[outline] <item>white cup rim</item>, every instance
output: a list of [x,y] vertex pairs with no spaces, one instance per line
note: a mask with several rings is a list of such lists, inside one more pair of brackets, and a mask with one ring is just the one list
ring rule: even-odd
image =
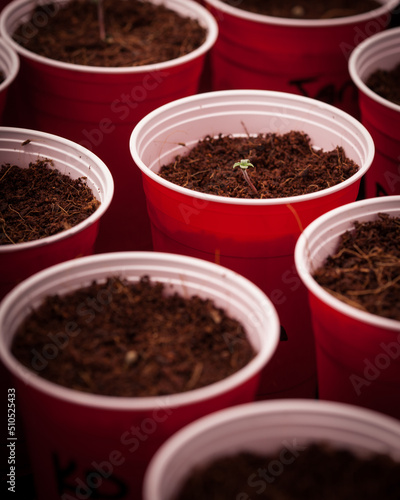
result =
[[15,79],[19,71],[20,67],[20,61],[18,56],[16,52],[5,42],[3,38],[0,38],[0,50],[7,56],[10,66],[7,70],[3,70],[5,77],[3,81],[0,85],[0,91],[11,85],[11,84]]

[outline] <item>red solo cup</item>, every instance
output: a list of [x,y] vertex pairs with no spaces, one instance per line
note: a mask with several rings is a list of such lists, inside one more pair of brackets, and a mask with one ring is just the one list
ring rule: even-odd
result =
[[[301,231],[315,218],[331,209],[356,199],[361,178],[370,166],[374,151],[372,139],[361,123],[346,113],[322,102],[293,94],[258,90],[228,90],[200,94],[175,101],[155,110],[140,121],[133,131],[130,143],[131,152],[135,163],[142,171],[153,235],[154,250],[193,256],[218,263],[238,272],[257,284],[269,297],[277,308],[282,327],[281,341],[274,359],[267,366],[259,392],[260,397],[315,397],[316,375],[313,338],[306,290],[296,272],[294,261],[294,248]],[[284,133],[293,130],[301,130],[308,134],[314,146],[330,150],[338,145],[343,146],[346,154],[360,166],[359,171],[351,178],[336,186],[311,194],[275,199],[238,199],[195,192],[162,179],[157,173],[161,166],[174,160],[176,155],[183,154],[205,136],[223,134],[243,135],[273,132]]]
[[349,75],[347,64],[349,53],[364,39],[386,28],[390,21],[390,13],[398,3],[398,0],[381,0],[382,6],[369,12],[342,18],[317,20],[313,19],[288,19],[252,13],[239,8],[240,2],[224,2],[220,0],[205,0],[205,4],[217,20],[219,31],[218,39],[211,52],[213,83],[213,90],[252,88],[290,92],[318,99],[332,104],[357,117],[359,113],[357,103],[356,88],[353,84]]
[[[12,34],[23,21],[28,19],[37,2],[33,0],[14,0],[0,14],[0,32],[6,42],[18,52],[21,62],[20,90],[18,95],[23,107],[20,120],[23,126],[58,134],[80,144],[94,152],[110,167],[115,183],[115,195],[109,210],[102,221],[96,247],[96,252],[122,250],[151,250],[151,235],[145,200],[139,171],[132,168],[132,161],[129,151],[129,137],[134,125],[151,110],[174,99],[196,93],[199,85],[205,56],[217,38],[217,25],[212,15],[202,6],[191,0],[165,0],[165,6],[184,16],[198,19],[199,23],[207,29],[206,40],[199,48],[181,57],[157,64],[121,68],[97,67],[66,63],[43,57],[25,49],[12,38]],[[55,0],[55,9],[50,9],[34,19],[24,32],[24,37],[36,36],[37,29],[45,23],[47,18],[51,18],[65,0]]]
[[[241,405],[214,413],[188,425],[173,436],[161,447],[151,461],[145,476],[143,500],[170,500],[176,497],[186,478],[198,467],[205,467],[213,461],[225,456],[233,456],[240,452],[246,452],[264,455],[277,455],[279,458],[267,463],[260,476],[257,470],[251,479],[254,485],[254,499],[260,489],[273,482],[277,476],[284,472],[285,467],[295,462],[310,444],[323,442],[335,449],[346,450],[362,458],[378,453],[386,454],[396,460],[400,460],[400,424],[396,420],[376,412],[348,405],[323,401],[297,400],[259,402]],[[238,494],[237,500],[250,497]],[[310,469],[310,479],[312,482],[314,472]]]
[[4,40],[0,39],[0,70],[4,76],[4,80],[0,84],[0,120],[2,121],[3,117],[3,113],[6,103],[9,88],[14,81],[19,71],[20,64],[19,62],[19,58],[16,52],[4,42]]
[[362,122],[372,135],[376,149],[375,159],[365,179],[365,195],[369,198],[386,195],[400,195],[400,105],[391,102],[372,91],[365,83],[368,77],[378,69],[390,70],[400,63],[400,26],[375,35],[361,43],[350,56],[349,63],[349,69],[351,77],[358,88],[358,96]]
[[[117,252],[84,257],[46,269],[24,281],[8,294],[0,305],[0,357],[14,378],[16,398],[21,408],[39,500],[48,500],[115,497],[114,498],[140,500],[144,472],[153,454],[164,441],[180,428],[194,420],[207,414],[234,405],[250,402],[254,400],[261,369],[270,359],[277,345],[279,336],[279,322],[275,308],[262,291],[247,279],[221,266],[198,259],[154,252]],[[94,280],[102,280],[115,274],[134,282],[147,274],[151,280],[166,284],[166,292],[211,299],[216,305],[241,322],[256,353],[255,357],[244,367],[229,377],[205,387],[183,393],[156,397],[118,397],[90,394],[59,386],[41,377],[18,362],[9,351],[12,339],[21,320],[48,295],[66,293],[90,284]],[[75,331],[67,329],[54,336],[47,346],[32,359],[33,366],[40,367],[57,359],[57,354]],[[94,297],[91,303],[97,300],[97,310],[104,298]],[[96,314],[95,308],[85,306],[86,312]]]
[[0,246],[0,299],[19,282],[38,271],[56,263],[93,253],[95,241],[98,233],[99,222],[109,207],[113,194],[113,180],[110,172],[105,164],[92,152],[77,144],[64,138],[43,132],[33,130],[9,127],[0,127],[0,159],[2,165],[9,163],[26,169],[30,162],[35,162],[39,159],[46,159],[54,161],[49,167],[57,169],[63,174],[67,174],[72,178],[86,177],[86,183],[92,190],[94,195],[101,203],[97,210],[85,220],[71,228],[51,236],[27,242]]
[[[54,161],[50,168],[56,168],[62,173],[66,173],[73,178],[86,177],[88,186],[92,189],[94,195],[101,203],[97,210],[85,220],[73,227],[57,234],[33,241],[0,246],[0,299],[21,281],[38,271],[56,263],[93,253],[99,222],[109,206],[113,195],[113,182],[111,174],[105,164],[90,151],[64,138],[42,132],[26,129],[7,127],[0,127],[0,165],[8,163],[26,168],[30,162],[35,162],[39,159],[50,159]],[[16,450],[17,459],[17,483],[22,481],[21,476],[30,472],[30,467],[26,452],[25,436],[20,432]],[[10,387],[10,375],[1,361],[0,366],[1,388],[4,395]],[[1,423],[3,429],[8,428],[4,413]],[[2,465],[0,470],[9,472],[9,464]],[[17,410],[17,426],[20,422],[20,414]],[[29,139],[28,145],[23,143]]]
[[400,388],[400,322],[369,313],[341,301],[323,289],[312,277],[313,269],[317,269],[336,249],[341,235],[352,228],[355,221],[362,222],[377,219],[379,213],[386,213],[392,216],[400,216],[400,196],[389,196],[359,201],[333,210],[321,216],[308,226],[299,238],[295,251],[295,262],[300,277],[308,289],[316,345],[319,393],[321,399],[343,402],[365,407],[400,418],[399,392]]

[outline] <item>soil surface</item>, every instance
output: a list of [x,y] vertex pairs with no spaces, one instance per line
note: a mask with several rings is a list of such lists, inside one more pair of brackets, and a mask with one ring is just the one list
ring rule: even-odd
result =
[[[48,58],[79,65],[110,67],[141,66],[171,60],[191,52],[200,46],[206,38],[206,30],[200,26],[197,20],[182,16],[162,5],[157,5],[147,1],[133,0],[103,0],[104,14],[99,16],[98,1],[74,0],[62,7],[51,3],[41,6],[36,6],[29,21],[19,26],[13,36],[16,41],[27,49]],[[47,19],[46,23],[35,23],[35,19]],[[32,33],[32,23],[35,28],[35,36],[27,36]],[[104,18],[104,24],[98,20]],[[104,25],[104,33],[100,27]]]
[[326,19],[344,17],[355,15],[370,11],[376,8],[381,7],[382,3],[374,0],[294,0],[243,0],[233,3],[232,0],[222,0],[226,3],[241,9],[260,14],[278,17],[305,19]]
[[384,70],[380,69],[372,73],[365,82],[368,87],[377,94],[382,97],[400,106],[400,63],[391,70]]
[[386,214],[379,214],[379,219],[361,223],[355,222],[353,230],[344,233],[334,254],[328,257],[323,265],[313,273],[314,279],[329,292],[339,299],[355,307],[374,314],[400,321],[400,217],[390,217]]
[[174,394],[205,386],[231,375],[249,362],[255,355],[242,325],[227,315],[224,310],[215,306],[213,301],[201,299],[196,296],[185,298],[177,294],[167,294],[167,287],[160,283],[153,283],[144,275],[138,283],[130,283],[116,277],[110,278],[104,283],[93,283],[87,287],[63,296],[50,296],[24,321],[15,337],[12,352],[19,361],[45,378],[63,386],[86,392],[115,396],[140,397]]
[[[192,190],[215,195],[240,198],[279,198],[311,193],[331,187],[347,179],[356,173],[360,167],[346,156],[341,146],[327,152],[313,147],[310,139],[304,132],[292,131],[283,135],[273,134],[262,134],[255,136],[242,136],[236,137],[220,135],[216,137],[207,136],[184,155],[177,156],[174,162],[163,166],[158,174],[165,179]],[[234,164],[246,158],[252,165],[244,169]]]
[[349,450],[334,449],[325,444],[316,443],[304,448],[291,450],[283,448],[278,455],[259,455],[248,452],[220,458],[206,466],[193,471],[180,491],[172,500],[248,500],[253,499],[286,500],[397,500],[400,496],[400,463],[383,454],[376,454],[363,458],[358,457]]
[[59,233],[76,225],[90,216],[99,207],[100,203],[94,196],[92,191],[86,184],[85,178],[72,179],[70,176],[62,174],[55,168],[51,168],[52,162],[48,160],[39,160],[34,163],[30,163],[28,168],[23,168],[16,165],[5,164],[0,167],[0,245],[15,244],[39,239]]

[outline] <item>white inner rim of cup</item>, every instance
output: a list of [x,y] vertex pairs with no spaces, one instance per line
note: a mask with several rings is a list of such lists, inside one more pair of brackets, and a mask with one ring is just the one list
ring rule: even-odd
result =
[[[89,256],[55,265],[32,276],[17,286],[5,297],[0,305],[0,328],[4,333],[0,340],[0,353],[3,361],[10,371],[47,394],[57,398],[87,406],[106,408],[112,407],[120,410],[149,409],[156,407],[176,407],[193,403],[215,397],[235,388],[238,383],[243,383],[253,377],[272,356],[279,341],[279,320],[275,308],[263,292],[251,282],[235,272],[213,263],[185,256],[153,252],[118,252]],[[82,286],[87,286],[95,279],[101,280],[114,275],[120,275],[132,280],[146,274],[158,281],[173,284],[173,288],[184,294],[197,294],[204,297],[210,297],[219,306],[223,306],[227,313],[241,321],[248,332],[250,341],[258,352],[250,362],[236,373],[216,383],[194,390],[169,396],[124,398],[91,394],[73,390],[53,383],[41,377],[19,363],[9,352],[9,347],[16,329],[24,317],[49,294],[58,293],[66,293]]]
[[9,86],[16,77],[19,71],[20,66],[18,57],[15,51],[8,45],[7,45],[3,39],[0,39],[0,69],[4,74],[4,79],[0,86],[0,92],[4,89]]
[[[192,0],[149,0],[153,3],[158,4],[162,4],[182,15],[197,19],[201,26],[207,29],[206,39],[202,45],[193,51],[187,54],[172,60],[148,65],[125,67],[103,67],[72,64],[41,56],[33,52],[28,50],[13,40],[12,35],[18,26],[29,19],[33,8],[37,2],[33,0],[14,0],[4,8],[0,16],[0,31],[1,35],[20,55],[37,62],[68,71],[101,74],[127,74],[160,71],[189,62],[201,56],[211,49],[217,39],[218,33],[218,26],[213,16],[201,5]],[[68,0],[54,0],[58,4],[65,4]],[[44,4],[49,3],[44,0],[38,3]]]

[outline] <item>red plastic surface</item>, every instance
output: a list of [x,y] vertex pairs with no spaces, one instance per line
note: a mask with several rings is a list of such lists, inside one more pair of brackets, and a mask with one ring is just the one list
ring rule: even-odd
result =
[[357,117],[359,113],[356,87],[352,82],[348,71],[347,62],[350,53],[362,40],[386,27],[390,18],[386,14],[376,19],[372,18],[365,22],[334,25],[315,26],[311,27],[257,22],[228,14],[208,5],[218,22],[219,30],[219,37],[211,52],[214,90],[249,88],[283,91],[311,97],[332,104]]
[[378,327],[361,322],[340,313],[310,294],[310,304],[316,341],[319,394],[320,399],[331,400],[366,407],[400,419],[399,391],[400,383],[400,336],[398,332]]
[[[180,407],[168,407],[168,397],[160,398],[159,405],[147,411],[137,411],[133,402],[132,409],[123,411],[114,409],[110,397],[110,408],[106,410],[93,407],[84,407],[50,397],[33,389],[27,376],[26,382],[16,381],[18,397],[22,405],[21,414],[26,416],[25,423],[32,466],[36,483],[38,498],[48,500],[92,498],[118,498],[140,500],[144,473],[151,458],[160,445],[177,430],[194,420],[209,413],[237,404],[250,402],[254,399],[257,383],[257,376],[231,391],[208,400]],[[37,429],[46,429],[43,433]]]
[[137,122],[155,108],[170,101],[196,93],[199,83],[204,60],[204,56],[162,71],[117,74],[89,73],[57,68],[33,61],[21,56],[22,85],[20,122],[23,126],[56,134],[74,141],[92,151],[104,161],[112,173],[115,185],[114,199],[101,221],[96,251],[135,250],[151,250],[151,233],[140,173],[132,161],[129,149],[129,137]]
[[386,195],[396,195],[400,194],[400,112],[382,104],[372,99],[363,93],[359,91],[359,99],[361,114],[361,120],[363,124],[368,130],[373,138],[376,150],[374,160],[370,168],[365,176],[365,194],[367,198]]
[[47,243],[28,249],[19,250],[16,246],[10,245],[10,251],[1,255],[0,266],[0,299],[21,281],[39,271],[52,265],[75,258],[92,254],[98,230],[99,223],[98,221],[81,231],[70,236],[68,236],[55,242]]

